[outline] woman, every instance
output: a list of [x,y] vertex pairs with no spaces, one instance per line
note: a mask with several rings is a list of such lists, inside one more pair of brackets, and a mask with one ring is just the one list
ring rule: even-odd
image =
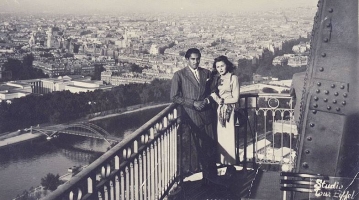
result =
[[234,69],[233,65],[226,56],[220,56],[214,60],[213,67],[218,73],[219,76],[217,80],[217,91],[211,94],[211,96],[218,104],[217,114],[218,122],[217,126],[218,142],[218,150],[220,159],[220,163],[224,165],[231,165],[235,164],[235,142],[234,109],[235,103],[239,102],[240,88],[238,78],[236,75],[232,74]]

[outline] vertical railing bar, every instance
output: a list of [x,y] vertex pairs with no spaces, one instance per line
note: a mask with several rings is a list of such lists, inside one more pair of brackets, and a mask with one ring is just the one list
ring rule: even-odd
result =
[[[267,122],[266,124],[267,118],[267,110],[263,110],[264,112],[264,145],[265,143],[264,148],[264,158],[266,163],[267,161],[267,152],[266,154],[267,150],[267,144],[266,146],[267,142],[266,143],[267,139],[266,141],[267,126]],[[258,149],[257,150],[258,152]]]
[[[180,171],[179,178],[180,176],[179,183],[181,186],[183,183],[183,134],[177,134],[177,137],[179,137],[179,141],[180,145],[179,144],[180,152],[180,159],[179,157],[180,161],[179,160],[180,167],[179,165],[180,170],[179,173]],[[180,126],[180,132],[183,132],[184,131],[182,126],[181,128]]]
[[159,155],[161,164],[160,163],[160,167],[158,171],[159,171],[160,175],[159,190],[161,191],[160,194],[162,195],[164,194],[164,190],[165,190],[163,182],[164,180],[164,176],[163,171],[165,164],[165,160],[163,156],[164,156],[165,152],[163,148],[163,135],[161,135],[160,139],[160,143],[159,148],[160,146],[160,151]]
[[126,199],[130,199],[130,191],[131,193],[130,188],[131,190],[130,185],[130,178],[128,165],[125,169],[125,192],[126,196],[125,194]]
[[110,199],[113,200],[115,199],[114,182],[111,180],[110,183]]
[[289,143],[290,147],[289,146],[290,150],[290,158],[289,156],[290,160],[290,164],[291,166],[293,162],[292,160],[292,156],[291,156],[293,152],[292,147],[293,137],[292,139],[292,134],[294,134],[293,131],[293,123],[292,125],[293,117],[293,113],[294,112],[290,111],[290,145]]
[[151,175],[152,177],[151,170],[152,172],[151,163],[151,157],[150,146],[148,146],[146,150],[147,152],[147,162],[146,160],[147,173],[145,178],[147,179],[145,179],[146,185],[147,195],[146,199],[151,199]]
[[121,195],[120,193],[121,197],[121,200],[125,200],[125,186],[124,173],[122,170],[120,173],[121,179],[120,183],[121,189]]
[[158,150],[158,139],[156,139],[156,141],[154,143],[154,191],[155,195],[154,193],[156,200],[159,196],[158,189],[158,174],[159,176],[158,169],[158,163],[159,165],[158,158],[158,154],[157,156]]
[[142,187],[143,194],[143,198],[144,200],[148,199],[147,188],[147,178],[148,174],[147,157],[147,148],[146,148],[143,153],[143,183],[141,183]]
[[164,135],[162,135],[161,138],[161,153],[162,151],[161,156],[162,161],[161,174],[161,189],[163,194],[165,190],[165,181],[164,183],[165,178],[165,174],[164,172],[165,168],[165,164],[167,161],[165,157],[164,139]]
[[[243,170],[246,171],[247,169],[247,161],[248,163],[247,155],[247,151],[248,143],[247,138],[248,140],[247,134],[248,136],[248,131],[247,120],[244,123],[244,136],[243,134],[244,138],[244,155]],[[246,119],[249,119],[248,118],[248,110],[247,112],[248,106],[248,99],[246,96],[245,101],[245,111],[244,109]]]
[[[165,157],[166,162],[164,168],[164,175],[165,173],[164,184],[165,188],[169,187],[168,186],[168,171],[169,157],[167,153],[164,157]],[[165,152],[168,152],[169,148],[168,150],[168,136],[167,131],[164,135],[164,142]]]
[[171,128],[171,132],[169,133],[171,133],[172,143],[171,147],[172,149],[172,154],[171,158],[172,158],[171,162],[172,168],[172,181],[176,180],[175,179],[176,171],[176,159],[175,161],[176,155],[175,156],[176,152],[176,148],[175,148],[177,144],[176,143],[175,138],[176,140],[175,135],[175,130]]
[[130,199],[134,199],[134,192],[135,190],[134,177],[135,179],[134,174],[134,163],[131,162],[130,165],[129,181],[129,189],[128,193],[131,193],[129,194],[130,198]]
[[[174,133],[173,134],[174,139],[175,143],[174,148],[173,146],[174,150],[174,166],[176,175],[180,174],[179,173],[178,160],[178,140],[177,136],[178,130],[178,126],[176,122],[173,126]],[[173,120],[175,120],[174,118]]]
[[275,122],[276,111],[278,111],[274,109],[270,110],[272,111],[272,161],[270,162],[274,163],[275,161],[275,132],[274,128]]
[[282,120],[281,127],[281,158],[280,162],[281,164],[283,163],[284,151],[284,112],[285,111],[281,110],[281,122]]
[[[255,99],[255,106],[256,106],[254,110],[254,117],[253,130],[256,134],[256,139],[257,141],[257,127],[256,129],[257,125],[257,111],[256,111],[258,108],[258,95]],[[257,154],[255,152],[255,147],[256,149],[254,142],[258,142],[256,141],[253,139],[253,166],[257,167],[256,166],[256,161],[258,158],[257,159]]]
[[119,178],[117,174],[115,177],[115,198],[116,200],[120,200],[120,183],[121,185]]
[[139,175],[139,182],[137,186],[138,186],[139,200],[143,200],[143,189],[142,191],[143,185],[143,163],[142,165],[143,161],[143,158],[140,154],[139,157],[139,168],[138,166],[139,173],[138,171]]
[[154,146],[152,143],[150,146],[150,168],[149,172],[150,188],[150,199],[155,199],[155,194],[154,190],[155,182],[154,184],[155,180],[155,168],[154,164],[155,166],[154,159]]
[[109,190],[107,186],[108,185],[104,185],[103,187],[104,195],[104,200],[109,200]]

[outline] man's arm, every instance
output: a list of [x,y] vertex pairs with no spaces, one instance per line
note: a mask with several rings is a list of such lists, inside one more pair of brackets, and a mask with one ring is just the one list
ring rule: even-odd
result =
[[194,104],[195,101],[191,99],[185,98],[183,97],[182,92],[182,82],[180,77],[178,73],[175,73],[172,79],[171,91],[170,96],[172,101],[175,103],[188,107],[193,108]]

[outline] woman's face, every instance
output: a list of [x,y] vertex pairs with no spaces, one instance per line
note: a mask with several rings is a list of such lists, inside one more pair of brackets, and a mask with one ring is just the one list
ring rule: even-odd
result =
[[220,75],[225,75],[227,72],[227,68],[226,64],[222,61],[220,61],[216,63],[216,69]]

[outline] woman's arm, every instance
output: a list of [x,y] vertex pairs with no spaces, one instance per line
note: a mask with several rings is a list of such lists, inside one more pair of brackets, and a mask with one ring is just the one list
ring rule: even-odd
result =
[[225,104],[232,103],[237,103],[239,99],[240,93],[240,87],[238,77],[235,75],[231,75],[233,76],[232,78],[232,82],[230,83],[232,86],[232,98],[226,98],[224,101]]
[[214,92],[212,93],[210,94],[212,95],[210,95],[217,104],[219,104],[221,100],[221,98]]

